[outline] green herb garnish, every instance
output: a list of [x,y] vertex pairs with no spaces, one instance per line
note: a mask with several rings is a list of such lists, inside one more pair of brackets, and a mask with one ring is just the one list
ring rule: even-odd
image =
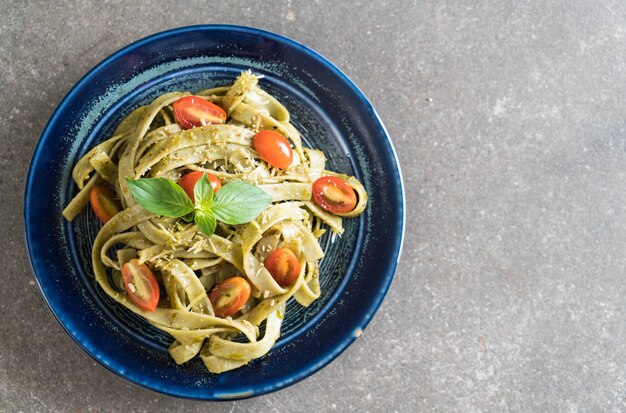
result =
[[205,173],[196,183],[194,189],[195,205],[180,186],[168,179],[162,178],[142,178],[134,180],[126,179],[132,194],[137,203],[150,212],[160,215],[175,218],[182,218],[188,222],[194,221],[200,230],[207,235],[212,235],[216,229],[216,220],[233,225],[246,223],[253,220],[271,203],[272,197],[258,187],[243,181],[232,181],[221,188],[215,193]]

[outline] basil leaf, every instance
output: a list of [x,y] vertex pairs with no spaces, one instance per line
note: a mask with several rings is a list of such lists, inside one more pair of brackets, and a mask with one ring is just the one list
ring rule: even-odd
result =
[[272,197],[259,188],[249,183],[242,181],[231,181],[216,192],[213,201],[212,209],[217,219],[227,224],[233,225],[246,223],[251,221],[258,216],[261,212],[265,210],[272,200]]
[[210,210],[213,198],[213,188],[206,174],[206,172],[196,183],[194,187],[195,209],[206,210]]
[[215,232],[216,224],[216,218],[213,212],[209,209],[210,210],[196,210],[195,216],[194,220],[201,232],[205,233],[206,235],[211,236]]
[[184,216],[195,210],[190,199],[182,188],[171,180],[163,178],[144,178],[133,180],[126,178],[127,183],[136,202],[148,211],[159,215],[176,218]]

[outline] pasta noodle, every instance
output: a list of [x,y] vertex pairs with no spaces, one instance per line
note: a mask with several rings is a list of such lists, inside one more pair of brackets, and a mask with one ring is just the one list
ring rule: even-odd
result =
[[[267,353],[278,339],[287,301],[293,297],[301,306],[308,306],[320,296],[318,261],[324,256],[318,240],[328,228],[340,235],[343,231],[342,218],[358,216],[366,208],[367,192],[356,178],[325,170],[325,154],[320,150],[303,147],[299,133],[290,122],[290,114],[284,106],[258,86],[258,77],[244,71],[232,85],[205,90],[194,94],[224,109],[227,116],[225,123],[208,124],[186,129],[178,121],[172,105],[190,93],[171,92],[160,96],[148,105],[138,108],[122,121],[110,138],[91,149],[75,166],[72,175],[79,191],[62,213],[67,220],[73,220],[90,201],[90,194],[95,187],[105,185],[112,187],[121,208],[100,230],[93,243],[92,262],[96,282],[112,299],[174,338],[169,351],[175,362],[181,364],[199,355],[210,372],[218,373],[237,368]],[[240,180],[253,184],[271,197],[271,204],[248,224],[229,225],[219,221],[213,235],[204,234],[194,222],[158,215],[143,208],[132,195],[127,179],[164,178],[177,182],[189,171],[209,172],[224,183]],[[142,308],[131,299],[125,288],[121,270],[132,258],[152,269],[164,293],[153,312]],[[340,178],[354,190],[358,200],[352,211],[331,213],[313,201],[313,182],[328,176]],[[208,294],[216,285],[235,275],[242,277],[250,284],[251,294],[241,309],[231,316],[218,317]],[[287,169],[275,168],[262,159],[252,142],[256,134],[263,130],[273,130],[287,138],[293,148],[293,160]],[[299,262],[297,277],[290,285],[280,285],[263,263],[270,253],[280,247],[293,251]]]

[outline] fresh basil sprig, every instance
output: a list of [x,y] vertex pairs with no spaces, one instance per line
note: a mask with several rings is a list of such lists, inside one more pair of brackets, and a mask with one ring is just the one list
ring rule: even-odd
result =
[[142,178],[134,180],[126,179],[132,194],[137,203],[150,212],[167,217],[182,218],[188,222],[194,221],[200,230],[209,236],[214,233],[218,220],[231,225],[241,224],[249,222],[258,216],[272,202],[272,197],[258,187],[243,181],[232,181],[225,185],[214,194],[212,186],[205,173],[196,183],[194,189],[195,205],[180,186],[168,179],[162,178]]

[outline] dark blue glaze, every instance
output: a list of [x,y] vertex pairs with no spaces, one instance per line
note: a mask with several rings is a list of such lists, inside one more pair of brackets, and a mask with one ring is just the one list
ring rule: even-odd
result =
[[[393,147],[382,123],[374,109],[357,87],[338,69],[311,49],[279,35],[251,28],[217,25],[185,27],[157,34],[131,44],[103,61],[78,82],[57,108],[40,137],[31,162],[25,193],[25,231],[33,270],[45,299],[63,328],[92,357],[115,374],[143,387],[174,396],[212,400],[244,398],[277,390],[301,380],[326,365],[344,350],[363,330],[381,303],[394,275],[402,244],[404,228],[404,197],[401,173]],[[208,373],[199,359],[178,367],[165,351],[170,339],[106,297],[95,283],[90,263],[90,247],[98,228],[97,222],[88,208],[72,224],[62,220],[61,211],[77,190],[70,176],[72,166],[91,146],[107,138],[115,127],[131,110],[165,92],[173,90],[197,90],[230,82],[241,70],[249,68],[265,76],[260,85],[284,103],[292,114],[292,122],[302,133],[306,145],[323,149],[329,158],[328,169],[355,175],[363,182],[371,197],[366,211],[361,217],[345,221],[346,233],[334,242],[327,235],[321,242],[327,255],[321,263],[322,297],[307,310],[291,302],[280,340],[269,354],[237,370],[217,375]]]

